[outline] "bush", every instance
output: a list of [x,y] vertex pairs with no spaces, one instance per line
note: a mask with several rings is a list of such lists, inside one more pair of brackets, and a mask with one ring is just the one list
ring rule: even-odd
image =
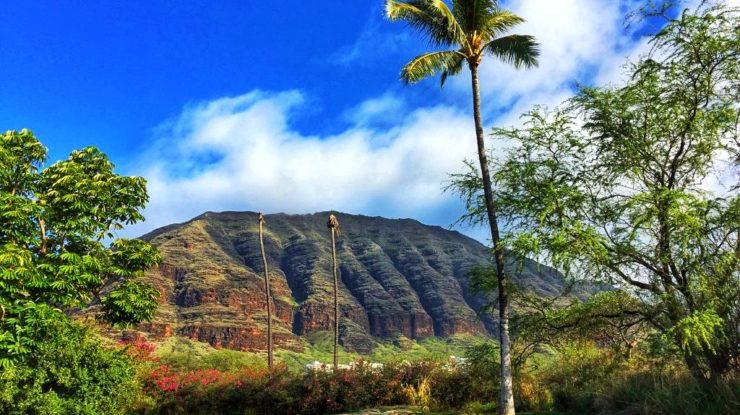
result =
[[122,350],[105,347],[98,336],[91,329],[75,323],[58,322],[46,327],[47,337],[40,341],[37,351],[0,372],[0,413],[15,414],[37,413],[42,414],[125,414],[137,399],[140,390],[135,381],[135,367],[131,359]]
[[[728,415],[740,412],[740,382],[735,373],[710,388],[696,382],[680,358],[668,359],[666,353],[656,356],[640,351],[629,357],[607,348],[599,348],[592,343],[580,342],[565,345],[546,354],[541,354],[515,377],[515,389],[518,408],[539,411],[554,409],[582,413],[659,414],[686,415],[701,414]],[[532,400],[532,391],[538,397]]]
[[[153,408],[143,408],[138,412],[165,414],[185,413],[200,414],[240,413],[269,414],[323,414],[355,410],[367,407],[410,404],[408,388],[422,384],[433,385],[441,373],[435,365],[424,363],[386,366],[383,370],[372,370],[368,364],[361,364],[353,370],[339,370],[333,373],[320,371],[299,373],[289,371],[283,366],[271,372],[261,367],[249,367],[237,372],[225,372],[213,369],[201,369],[192,371],[178,372],[154,358],[143,364],[142,377],[145,392],[157,402]],[[424,401],[430,402],[428,389]],[[450,404],[448,399],[443,404]]]
[[540,369],[535,372],[545,387],[551,391],[554,407],[560,410],[589,413],[593,411],[596,398],[603,395],[609,391],[611,379],[617,371],[619,363],[608,349],[601,349],[591,343],[579,342],[564,346],[545,358]]
[[[169,356],[165,354],[151,354],[152,347],[145,343],[134,343],[126,350],[143,360],[140,375],[147,394],[154,403],[151,407],[138,409],[138,413],[175,414],[224,414],[228,413],[306,415],[348,412],[370,407],[412,405],[423,410],[443,410],[452,413],[495,413],[498,399],[498,371],[496,347],[492,344],[476,346],[468,355],[468,364],[450,367],[428,362],[389,364],[381,370],[373,370],[367,365],[361,365],[354,370],[340,370],[334,373],[289,371],[284,365],[270,372],[262,362],[253,365],[234,354],[224,354],[217,358],[207,358],[222,351],[187,359],[188,365],[177,359],[178,367],[173,367],[155,356]],[[704,390],[693,381],[679,359],[671,362],[662,353],[659,360],[646,353],[636,352],[631,358],[607,348],[601,348],[590,342],[576,342],[541,351],[516,370],[514,390],[518,410],[538,412],[557,410],[573,413],[669,414],[738,413],[740,382],[731,379],[711,390]],[[220,364],[221,370],[205,368],[207,362]],[[247,365],[237,370],[240,361]]]
[[724,380],[707,388],[697,383],[695,379],[686,372],[661,372],[643,369],[630,371],[614,378],[609,393],[596,402],[595,408],[603,412],[612,413],[668,414],[677,415],[709,414],[718,415],[727,415],[740,413],[740,380],[736,377]]

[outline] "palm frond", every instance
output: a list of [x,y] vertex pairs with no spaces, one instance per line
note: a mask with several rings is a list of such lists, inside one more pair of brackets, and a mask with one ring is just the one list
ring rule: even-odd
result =
[[505,33],[513,27],[526,21],[521,17],[507,10],[498,10],[488,16],[481,30],[482,34],[487,35],[488,40],[496,37],[500,34]]
[[497,57],[504,62],[512,64],[517,68],[523,67],[528,68],[534,67],[538,65],[539,49],[539,45],[533,36],[525,35],[509,35],[491,41],[484,46],[484,51]]
[[453,51],[444,51],[428,53],[418,56],[404,66],[401,72],[401,79],[407,83],[415,83],[427,77],[432,76],[438,73],[446,73],[450,74],[455,71],[457,66],[461,64],[460,59],[466,58],[458,50]]
[[450,35],[460,47],[464,47],[467,41],[466,33],[458,22],[456,17],[443,0],[434,0],[429,2],[431,8],[433,8],[439,16],[443,18],[447,26],[447,29]]
[[387,0],[385,6],[385,10],[387,18],[392,21],[405,21],[408,25],[417,30],[427,37],[432,44],[436,46],[450,46],[458,44],[460,40],[460,32],[459,27],[451,14],[448,16],[454,19],[450,20],[442,8],[436,3],[440,2],[433,0],[415,0],[405,1]]
[[458,53],[456,57],[449,63],[448,68],[441,73],[440,83],[440,87],[443,87],[448,77],[458,75],[462,71],[465,58],[462,53]]
[[453,0],[453,12],[463,28],[465,32],[469,34],[476,31],[480,33],[480,30],[483,26],[488,16],[497,9],[497,0]]

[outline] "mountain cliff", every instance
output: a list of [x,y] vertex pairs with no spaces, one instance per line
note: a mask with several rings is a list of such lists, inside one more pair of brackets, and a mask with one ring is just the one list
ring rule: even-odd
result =
[[[375,338],[402,335],[412,339],[459,334],[482,334],[495,332],[495,320],[490,316],[478,318],[477,313],[486,302],[484,297],[470,292],[468,272],[472,267],[489,263],[489,251],[484,245],[457,232],[407,219],[397,220],[338,213],[341,229],[337,249],[340,272],[340,341],[349,349],[363,352],[371,349]],[[161,266],[149,272],[146,278],[161,291],[160,308],[153,322],[138,328],[157,336],[179,335],[210,343],[215,346],[244,350],[266,349],[264,291],[256,212],[208,212],[185,223],[163,227],[141,237],[159,248],[163,258]],[[329,212],[306,215],[267,214],[264,238],[274,302],[274,339],[279,348],[301,349],[300,337],[311,332],[332,329],[333,308],[330,235],[326,223]],[[527,260],[522,269],[517,269],[513,280],[541,294],[554,294],[562,290],[564,284],[560,273]]]

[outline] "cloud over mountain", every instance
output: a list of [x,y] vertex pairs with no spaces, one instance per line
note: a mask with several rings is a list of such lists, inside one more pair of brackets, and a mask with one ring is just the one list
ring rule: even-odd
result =
[[[470,117],[469,78],[465,73],[444,89],[420,87],[422,92],[407,100],[395,86],[376,96],[367,97],[341,114],[322,114],[312,105],[322,97],[304,90],[274,91],[255,90],[242,95],[219,98],[187,106],[179,116],[155,129],[155,144],[131,172],[148,178],[151,201],[145,213],[148,221],[126,231],[131,236],[171,222],[183,221],[207,210],[262,210],[268,212],[304,213],[330,209],[390,217],[412,217],[443,226],[453,223],[463,210],[455,196],[442,190],[449,174],[460,171],[464,158],[475,158],[472,121]],[[647,38],[634,35],[638,27],[625,29],[625,14],[639,6],[638,1],[579,0],[511,0],[503,5],[528,19],[515,32],[535,35],[541,44],[542,55],[539,68],[521,72],[490,59],[480,68],[484,115],[487,125],[516,126],[520,114],[538,104],[555,106],[571,95],[577,83],[591,84],[620,83],[622,64],[646,51]],[[346,46],[352,60],[371,60],[383,53],[411,58],[424,44],[414,36],[398,38],[379,14],[373,17],[354,43]],[[318,133],[294,122],[306,115],[338,120],[334,133]],[[378,48],[368,38],[396,39],[393,48]]]
[[448,174],[460,170],[463,158],[475,156],[472,125],[467,115],[450,107],[429,107],[409,111],[396,127],[381,130],[367,127],[366,123],[374,117],[383,116],[382,109],[396,108],[398,104],[388,106],[384,100],[371,100],[358,107],[350,127],[338,134],[329,136],[304,135],[291,127],[291,117],[306,105],[303,92],[295,91],[273,93],[254,91],[246,94],[202,103],[186,108],[178,118],[157,128],[159,137],[154,148],[141,162],[140,173],[149,180],[150,202],[145,213],[148,220],[145,229],[187,219],[207,210],[261,210],[269,212],[299,213],[333,209],[397,217],[409,216],[427,218],[439,208],[455,201],[450,195],[443,194],[442,188]]

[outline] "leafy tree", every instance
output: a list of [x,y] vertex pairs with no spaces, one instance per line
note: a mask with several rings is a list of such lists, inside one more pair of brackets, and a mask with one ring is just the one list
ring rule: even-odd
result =
[[[579,312],[560,316],[575,322],[588,315],[599,318],[637,316],[681,349],[685,362],[697,379],[713,382],[737,365],[740,354],[740,203],[736,181],[721,189],[707,187],[714,175],[738,176],[738,94],[740,83],[740,10],[705,2],[692,12],[687,10],[669,22],[651,39],[652,51],[628,67],[629,79],[623,87],[584,88],[562,108],[551,113],[538,108],[526,115],[524,129],[495,129],[493,135],[516,144],[494,169],[496,199],[510,231],[506,246],[522,255],[536,255],[574,276],[608,283],[630,296],[615,293],[596,299],[600,306],[582,306]],[[469,174],[454,177],[456,187],[467,197],[470,220],[482,220],[481,180],[472,166]]]
[[483,183],[486,218],[490,226],[498,282],[499,328],[501,359],[501,385],[500,414],[514,414],[514,408],[508,323],[509,319],[507,284],[508,280],[504,270],[504,255],[497,222],[497,212],[493,197],[482,122],[478,73],[479,66],[487,54],[518,67],[536,67],[539,53],[538,46],[533,37],[525,35],[505,34],[511,29],[524,21],[521,17],[500,8],[496,0],[453,0],[452,9],[442,0],[420,0],[404,1],[386,0],[386,11],[388,18],[394,21],[401,20],[424,35],[432,46],[448,49],[428,53],[415,57],[401,70],[401,77],[405,82],[412,83],[440,73],[442,87],[449,76],[459,75],[466,63],[471,75],[474,119],[481,175]]
[[136,368],[122,348],[118,350],[104,346],[93,331],[79,324],[60,321],[47,320],[42,323],[45,332],[44,341],[39,343],[33,353],[23,360],[0,371],[0,414],[43,414],[47,415],[90,414],[119,414],[130,413],[129,409],[139,398],[140,388],[135,381]]
[[156,308],[157,290],[135,280],[146,270],[160,261],[157,250],[142,240],[116,239],[108,247],[104,243],[114,230],[143,219],[139,211],[147,201],[144,178],[119,176],[113,172],[114,166],[103,153],[92,147],[72,152],[68,159],[43,168],[47,150],[28,129],[0,134],[0,266],[0,303],[4,311],[0,326],[0,366],[8,367],[16,359],[30,353],[41,343],[46,334],[41,328],[50,320],[66,320],[65,312],[88,305],[94,299],[102,304],[102,318],[117,326],[125,326],[151,319]]

